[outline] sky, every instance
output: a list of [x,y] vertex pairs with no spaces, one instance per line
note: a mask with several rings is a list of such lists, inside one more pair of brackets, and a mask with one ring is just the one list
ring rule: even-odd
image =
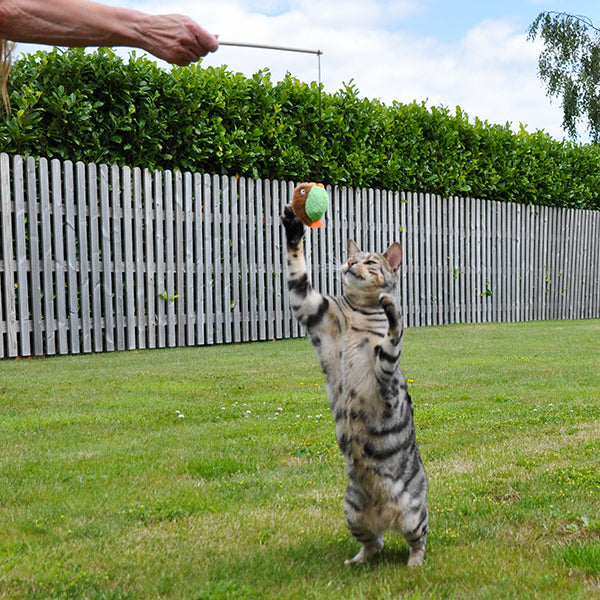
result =
[[[516,131],[522,123],[530,133],[541,129],[558,140],[566,136],[561,127],[562,111],[559,98],[549,99],[537,72],[537,61],[542,45],[527,39],[528,28],[540,12],[550,10],[587,16],[600,27],[600,1],[589,0],[295,0],[171,0],[168,4],[161,0],[102,0],[108,4],[125,6],[151,13],[180,13],[188,15],[223,41],[282,46],[322,51],[320,62],[321,81],[326,92],[333,93],[352,81],[362,97],[380,100],[386,104],[424,102],[429,106],[443,106],[453,111],[457,105],[473,120],[477,118],[495,124],[509,124]],[[228,65],[229,70],[249,76],[267,67],[276,82],[288,72],[302,81],[318,81],[319,63],[317,55],[223,46],[203,61],[204,66]],[[36,48],[21,44],[20,51],[30,51]],[[131,49],[121,49],[119,53],[127,57]],[[587,141],[584,130],[579,141]]]

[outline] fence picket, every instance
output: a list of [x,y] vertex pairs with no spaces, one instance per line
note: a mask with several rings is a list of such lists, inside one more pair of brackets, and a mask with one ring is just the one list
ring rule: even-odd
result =
[[88,165],[88,180],[90,183],[88,187],[88,199],[90,242],[91,268],[90,274],[92,303],[93,327],[93,350],[99,352],[103,350],[102,311],[102,292],[100,256],[99,204],[98,201],[98,177],[96,165]]
[[274,322],[274,328],[273,339],[281,339],[283,336],[283,323],[282,298],[283,294],[282,283],[284,279],[281,259],[283,254],[280,239],[281,227],[279,226],[279,217],[283,205],[282,198],[285,199],[286,190],[283,182],[273,181],[273,197],[271,217],[272,238],[271,243],[273,255],[271,279],[274,291],[273,296],[274,310],[272,318]]
[[14,229],[16,260],[16,277],[18,329],[19,354],[27,356],[31,354],[31,345],[30,340],[31,326],[29,304],[30,293],[28,279],[26,225],[25,197],[23,163],[22,157],[15,156],[13,162],[13,176],[15,231]]
[[27,211],[28,225],[29,251],[30,275],[30,294],[31,323],[33,350],[34,355],[39,356],[44,354],[44,349],[42,299],[42,289],[41,278],[42,272],[40,256],[39,201],[38,203],[36,160],[32,157],[27,157],[25,164],[26,176]]
[[222,297],[221,303],[222,309],[222,322],[221,326],[222,334],[221,343],[230,343],[232,340],[232,314],[231,299],[232,295],[230,243],[231,239],[231,225],[229,201],[229,179],[226,175],[221,178],[221,193],[219,199],[219,206],[221,218],[220,234],[221,258],[221,272],[220,276]]
[[66,283],[65,276],[66,264],[64,254],[64,247],[63,243],[65,234],[63,222],[64,212],[64,202],[63,204],[61,162],[57,159],[53,159],[50,164],[51,172],[53,231],[52,235],[54,254],[54,289],[56,312],[56,322],[58,346],[58,353],[63,354],[68,353],[68,339],[67,334],[68,330],[67,317]]
[[169,293],[166,283],[165,252],[165,195],[163,187],[163,172],[155,172],[153,179],[154,221],[155,230],[153,243],[155,255],[155,280],[154,293],[156,313],[157,348],[163,348],[166,346],[167,334],[167,322],[166,305]]
[[248,211],[249,199],[246,179],[242,177],[239,180],[238,190],[239,196],[238,206],[239,228],[239,251],[240,294],[239,298],[240,304],[240,312],[241,340],[251,340],[250,329],[250,295],[249,291],[250,281],[250,269],[249,250],[251,246]]
[[75,218],[75,179],[73,163],[65,160],[64,167],[64,199],[65,221],[66,253],[66,265],[68,304],[68,328],[70,352],[74,354],[80,354],[80,325],[78,272],[77,241],[77,226]]
[[257,250],[256,235],[256,196],[255,192],[256,188],[255,181],[249,179],[247,182],[247,203],[248,215],[247,228],[249,239],[247,246],[248,252],[248,269],[249,291],[249,306],[248,310],[250,326],[249,329],[249,339],[253,341],[258,339],[258,318],[257,289],[257,267],[256,254]]
[[178,303],[177,292],[175,288],[175,226],[174,219],[175,215],[174,200],[175,200],[173,174],[169,171],[164,171],[164,256],[165,272],[164,277],[166,294],[162,299],[166,314],[166,335],[165,342],[168,347],[172,347],[176,346],[177,336],[176,325],[175,304]]
[[[18,355],[16,303],[14,274],[16,269],[13,250],[12,201],[10,187],[10,163],[8,155],[2,154],[0,158],[0,201],[2,233],[2,246],[1,250],[3,261],[4,277],[0,278],[5,292],[0,296],[0,314],[6,338],[6,345],[0,344],[0,357],[8,356],[13,357]],[[4,302],[4,314],[1,306]]]
[[184,220],[183,176],[180,171],[176,171],[173,176],[174,177],[173,192],[173,205],[174,217],[173,231],[174,267],[175,271],[174,284],[174,295],[177,296],[174,307],[175,346],[185,346],[186,342],[186,324],[187,314],[185,308],[185,266],[186,244],[183,231],[184,229]]
[[[558,246],[554,245],[553,265],[554,279],[555,281],[553,297],[554,303],[553,318],[557,319],[561,318],[562,308],[562,303],[564,295],[564,288],[565,274],[560,269],[560,265],[564,264],[565,256],[564,254],[565,250],[565,246]],[[559,212],[553,215],[553,234],[552,239],[557,240],[560,231],[564,235],[566,232],[564,228],[564,221],[566,213]]]
[[133,208],[134,230],[134,243],[136,260],[135,263],[135,287],[136,289],[135,300],[137,339],[137,348],[146,348],[147,342],[146,332],[148,323],[146,312],[146,292],[145,275],[147,271],[148,256],[145,250],[145,242],[144,231],[148,226],[144,218],[145,214],[143,196],[143,174],[140,168],[133,169]]
[[92,325],[90,303],[91,294],[90,287],[90,271],[88,225],[87,195],[85,165],[81,162],[77,162],[75,166],[76,192],[77,236],[79,260],[78,285],[80,328],[81,335],[80,348],[82,352],[87,353],[92,351]]
[[[327,282],[326,289],[335,294],[336,286],[337,271],[335,258],[336,256],[336,246],[334,246],[335,234],[335,224],[327,236],[322,236],[324,245],[324,255],[327,266]],[[279,222],[278,214],[283,206],[281,202],[277,208],[277,212],[274,217],[275,227],[275,231],[278,235],[282,228],[277,226]],[[276,248],[276,256],[279,262],[285,250],[278,242]],[[328,185],[327,191],[331,199],[333,192],[332,188]],[[280,267],[279,275],[280,279],[284,279],[283,272]],[[333,211],[331,215],[337,214],[337,211]]]
[[221,178],[214,174],[212,181],[211,207],[213,222],[213,237],[206,241],[213,246],[213,253],[214,259],[213,263],[212,284],[214,308],[215,313],[214,334],[215,343],[220,344],[224,341],[223,331],[224,327],[223,286],[224,282],[223,275],[222,240],[223,235],[222,228],[223,222],[221,208]]
[[213,247],[216,234],[213,234],[212,223],[213,216],[212,211],[212,188],[210,175],[206,174],[203,177],[203,184],[202,191],[204,224],[203,239],[204,246],[203,251],[204,255],[205,275],[204,282],[205,304],[205,343],[210,344],[215,343],[215,312],[213,300]]
[[547,207],[541,207],[544,223],[543,235],[539,236],[538,249],[539,256],[537,264],[541,272],[542,276],[540,283],[540,292],[544,297],[540,307],[540,302],[535,303],[542,309],[537,312],[537,318],[546,318],[550,319],[554,318],[555,310],[554,290],[557,284],[556,279],[556,254],[551,250],[554,237],[554,219],[550,209]]
[[590,228],[590,235],[593,241],[593,249],[592,253],[593,257],[593,265],[591,269],[593,280],[590,282],[592,298],[590,305],[590,310],[588,314],[591,319],[598,314],[598,299],[600,296],[600,236],[598,236],[598,231],[600,231],[600,212],[593,212],[592,221]]
[[271,317],[266,316],[267,328],[267,339],[274,339],[275,335],[274,302],[274,291],[273,272],[272,268],[273,262],[273,206],[275,202],[275,192],[274,188],[277,182],[267,180],[264,191],[264,215],[263,219],[265,236],[264,241],[265,254],[264,258],[265,268],[266,311],[265,313]]
[[[242,341],[241,327],[242,316],[241,307],[241,284],[240,261],[240,243],[239,210],[230,210],[231,219],[230,251],[230,257],[229,261],[231,272],[230,276],[231,286],[231,308],[232,342],[238,342]],[[238,178],[232,176],[229,181],[230,197],[233,206],[239,206]]]
[[56,354],[56,337],[53,278],[54,270],[52,247],[52,238],[50,192],[48,165],[47,160],[42,158],[39,163],[40,208],[41,226],[41,246],[43,281],[43,292],[44,306],[43,306],[46,354],[51,355]]
[[101,245],[101,265],[104,341],[104,350],[115,351],[115,329],[113,295],[114,286],[113,279],[112,241],[113,237],[111,217],[110,196],[109,170],[107,165],[100,165],[99,174],[99,198],[100,206],[99,214]]
[[[255,233],[256,235],[256,247],[257,253],[256,257],[257,267],[257,286],[258,298],[257,315],[259,326],[259,335],[257,339],[262,340],[267,339],[267,318],[265,288],[265,246],[264,235],[265,231],[264,224],[264,206],[263,185],[259,179],[255,189],[256,213]],[[268,187],[268,181],[264,181],[264,186]]]
[[180,305],[185,312],[185,321],[179,321],[180,330],[179,335],[179,346],[193,346],[196,342],[194,326],[196,317],[195,313],[194,260],[194,232],[193,181],[191,173],[184,173],[181,183],[182,187],[178,204],[178,229],[180,237],[178,242],[184,249],[178,268],[181,268],[185,275],[181,274],[179,279],[178,288],[182,291],[183,297]]
[[110,216],[112,220],[112,272],[114,291],[112,309],[115,321],[115,350],[125,350],[125,335],[126,329],[124,295],[124,273],[125,269],[122,243],[123,215],[121,203],[122,202],[120,170],[116,165],[110,168],[111,204],[112,210]]
[[434,302],[433,324],[438,325],[445,322],[442,308],[444,304],[442,297],[444,286],[444,262],[443,239],[444,239],[442,223],[442,200],[437,196],[432,196],[433,205],[432,210],[432,235],[435,242],[435,251],[432,256],[432,261],[434,266],[433,279],[433,286],[434,288],[432,301]]
[[132,176],[130,167],[123,167],[122,172],[122,215],[123,247],[124,285],[125,303],[124,344],[127,349],[134,349],[136,337],[135,332],[136,317],[135,308],[136,290],[134,282],[135,270],[135,263],[133,251],[135,247],[134,234],[134,218],[132,194]]
[[201,174],[195,174],[193,183],[195,192],[194,208],[195,220],[195,226],[194,230],[195,240],[195,256],[194,263],[195,267],[196,301],[196,343],[201,345],[205,343],[205,327],[207,310],[201,311],[203,306],[206,310],[205,294],[206,286],[205,282],[207,261],[204,260],[204,236],[205,238],[204,228],[203,183]]

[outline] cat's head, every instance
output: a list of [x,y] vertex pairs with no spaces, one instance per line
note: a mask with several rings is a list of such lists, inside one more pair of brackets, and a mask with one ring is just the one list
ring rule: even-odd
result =
[[402,253],[400,245],[395,242],[383,253],[376,253],[362,252],[354,241],[350,240],[348,244],[348,259],[341,269],[344,292],[355,302],[362,304],[373,304],[378,303],[379,293],[392,291],[398,282],[398,270],[400,265]]

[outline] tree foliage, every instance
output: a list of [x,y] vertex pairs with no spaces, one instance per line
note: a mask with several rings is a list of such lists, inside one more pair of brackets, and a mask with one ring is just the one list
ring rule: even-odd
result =
[[563,127],[574,140],[577,136],[578,124],[583,120],[587,122],[587,128],[594,143],[600,141],[600,32],[587,17],[560,12],[542,12],[529,28],[529,38],[533,40],[539,35],[545,44],[539,58],[538,65],[540,77],[546,83],[548,96],[562,97],[563,119]]
[[600,208],[600,150],[596,147],[555,140],[543,132],[528,133],[523,127],[515,134],[508,124],[498,125],[471,119],[459,108],[427,107],[424,103],[390,104],[362,98],[352,81],[333,94],[322,93],[316,83],[303,83],[289,75],[275,84],[266,69],[249,78],[223,67],[203,68],[199,65],[163,70],[150,60],[133,55],[125,61],[106,48],[91,54],[77,50],[42,52],[23,57],[14,64],[10,82],[12,115],[0,118],[0,151],[78,161],[194,171],[288,180],[317,180],[339,186],[364,187],[476,197],[533,204]]

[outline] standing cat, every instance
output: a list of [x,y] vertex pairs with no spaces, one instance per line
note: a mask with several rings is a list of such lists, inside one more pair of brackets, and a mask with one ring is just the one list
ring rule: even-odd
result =
[[383,548],[383,533],[390,528],[404,535],[410,547],[409,567],[423,563],[428,529],[427,480],[416,442],[413,419],[413,409],[405,378],[399,368],[403,324],[391,293],[396,287],[402,248],[395,242],[384,254],[362,253],[353,241],[349,242],[349,258],[342,267],[343,295],[338,297],[323,296],[314,290],[308,280],[303,248],[304,225],[296,218],[290,207],[286,205],[282,218],[287,240],[288,287],[294,315],[306,328],[326,377],[328,399],[335,421],[337,441],[345,460],[349,480],[344,500],[345,515],[350,533],[363,545],[357,555],[345,564],[360,563]]

